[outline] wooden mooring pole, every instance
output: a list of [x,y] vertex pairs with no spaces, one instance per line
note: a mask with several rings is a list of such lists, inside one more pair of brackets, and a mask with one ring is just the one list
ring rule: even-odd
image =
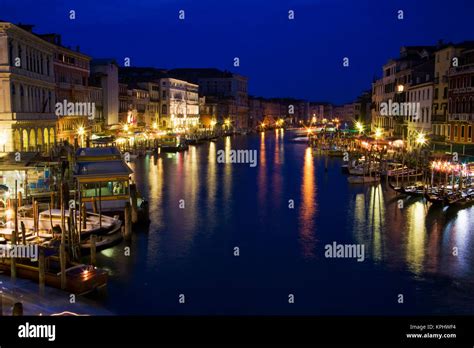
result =
[[90,245],[91,251],[90,249],[91,259],[91,265],[95,266],[96,264],[96,243],[97,237],[94,233],[93,235],[91,235],[90,239],[91,247]]
[[124,213],[125,227],[125,238],[126,240],[130,240],[131,238],[131,212],[130,203],[128,202],[126,202]]
[[132,183],[134,184],[130,184],[130,188],[131,208],[131,223],[133,224],[137,223],[138,219],[138,204],[137,191],[136,184]]
[[61,207],[60,205],[61,213],[61,240],[59,253],[60,261],[60,270],[61,278],[60,276],[61,285],[61,289],[65,290],[66,286],[66,261],[65,238],[65,205],[66,203],[64,197],[64,192],[63,185],[61,185]]
[[40,294],[42,295],[44,294],[45,284],[45,256],[44,249],[40,247],[39,250],[39,259],[38,263],[39,267],[39,284]]
[[[12,242],[11,240],[12,245],[16,245],[17,243],[18,229],[18,218],[17,189],[17,180],[15,180],[15,193],[14,214],[14,230],[12,236]],[[16,263],[16,259],[11,257],[10,261],[11,265],[11,278],[13,282],[15,282],[17,275]]]

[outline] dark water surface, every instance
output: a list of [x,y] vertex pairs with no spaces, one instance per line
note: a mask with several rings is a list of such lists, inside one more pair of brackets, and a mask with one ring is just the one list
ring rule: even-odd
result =
[[[148,156],[131,165],[140,191],[149,200],[151,223],[148,230],[141,229],[134,234],[131,244],[131,257],[123,256],[125,243],[101,252],[97,263],[111,271],[107,297],[104,303],[106,309],[118,314],[223,314],[227,315],[256,314],[328,315],[337,314],[474,314],[474,208],[459,210],[433,209],[416,199],[404,199],[404,209],[398,208],[396,195],[384,184],[377,186],[349,185],[340,170],[341,160],[329,160],[328,172],[324,171],[324,158],[314,157],[304,144],[290,143],[291,132],[273,131],[262,134],[231,137],[189,149],[186,153]],[[366,259],[360,263],[355,259],[325,258],[325,245],[333,242],[365,244]],[[222,149],[254,149],[258,151],[258,165],[252,169],[248,164],[217,163],[217,151]],[[185,294],[185,304],[178,304],[178,294]],[[295,294],[295,304],[288,304],[288,294]],[[398,303],[398,294],[403,294],[404,304]],[[234,247],[240,248],[240,256],[234,256]],[[184,209],[178,208],[182,198],[185,205]],[[294,209],[289,208],[290,200],[294,200]],[[452,255],[456,246],[459,255]]]

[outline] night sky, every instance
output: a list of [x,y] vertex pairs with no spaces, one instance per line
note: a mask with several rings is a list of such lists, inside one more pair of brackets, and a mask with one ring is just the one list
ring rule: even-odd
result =
[[[338,103],[350,102],[364,90],[369,88],[373,77],[381,74],[381,67],[389,58],[397,57],[401,45],[433,45],[440,39],[454,42],[474,39],[473,13],[474,0],[445,1],[439,0],[189,0],[71,0],[67,1],[11,0],[0,0],[0,19],[16,23],[36,24],[35,31],[41,33],[56,32],[62,34],[64,46],[81,46],[81,51],[95,58],[116,58],[121,65],[126,57],[131,57],[131,66],[152,66],[162,68],[189,67],[216,67],[249,76],[249,94],[267,97],[291,97]],[[350,65],[347,69],[342,66],[342,57],[349,57]],[[240,68],[233,68],[233,57],[240,57]],[[178,12],[185,9],[185,21],[178,20]],[[288,20],[288,10],[295,10],[295,20]],[[70,20],[68,14],[71,9],[76,11],[76,20]],[[398,9],[404,10],[404,20],[397,20]]]

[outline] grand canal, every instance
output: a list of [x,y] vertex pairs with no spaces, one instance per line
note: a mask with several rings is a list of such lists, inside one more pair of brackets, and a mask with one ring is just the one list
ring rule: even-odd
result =
[[[125,243],[100,253],[97,264],[111,272],[107,296],[99,302],[108,310],[117,314],[220,314],[233,315],[250,314],[291,315],[368,314],[472,314],[474,307],[474,208],[459,210],[433,209],[416,199],[404,199],[403,209],[399,208],[396,195],[387,186],[351,186],[340,169],[341,163],[338,159],[330,160],[326,172],[323,158],[314,157],[306,145],[289,142],[292,132],[279,130],[254,135],[229,137],[189,149],[184,153],[148,156],[131,164],[139,189],[149,201],[151,223],[148,229],[137,230],[131,243],[131,256],[124,256]],[[335,242],[365,244],[365,261],[359,262],[355,259],[327,259],[324,254],[324,245]],[[216,163],[217,151],[221,149],[254,149],[258,151],[258,165],[252,168],[247,164]],[[295,294],[295,304],[288,304],[288,294]],[[185,304],[179,304],[178,295],[185,294]],[[398,302],[398,294],[403,294],[403,303]],[[235,246],[239,248],[239,256],[234,255]]]

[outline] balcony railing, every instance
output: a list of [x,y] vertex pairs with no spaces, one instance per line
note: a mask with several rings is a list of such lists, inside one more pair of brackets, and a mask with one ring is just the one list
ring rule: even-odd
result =
[[447,116],[443,115],[432,115],[432,122],[446,122],[447,118]]
[[461,114],[459,113],[455,113],[457,114],[453,114],[449,115],[448,119],[451,121],[473,121],[474,119],[474,114],[469,114],[465,113]]
[[474,64],[469,64],[458,67],[451,67],[449,70],[449,76],[454,76],[462,74],[474,72]]

